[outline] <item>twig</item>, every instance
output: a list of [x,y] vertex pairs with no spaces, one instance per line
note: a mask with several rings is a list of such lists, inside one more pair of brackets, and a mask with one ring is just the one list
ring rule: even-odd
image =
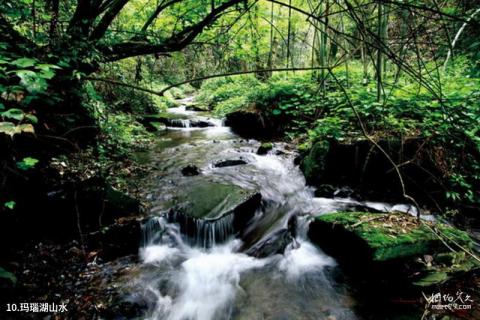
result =
[[456,241],[443,233],[439,230],[438,229],[436,230],[434,229],[426,223],[422,222],[428,228],[445,244],[448,248],[455,252],[445,241],[442,237],[442,236],[446,238],[446,239],[450,241],[463,251],[479,262],[480,262],[480,258],[478,257],[473,253],[465,248]]

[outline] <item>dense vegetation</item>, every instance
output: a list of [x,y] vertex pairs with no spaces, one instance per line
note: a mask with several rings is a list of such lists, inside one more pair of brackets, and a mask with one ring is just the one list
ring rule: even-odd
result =
[[[9,227],[17,228],[42,212],[32,212],[37,201],[66,184],[77,185],[91,177],[100,177],[115,187],[131,194],[127,180],[141,170],[131,156],[134,151],[148,147],[156,137],[142,122],[145,115],[158,114],[176,105],[176,99],[196,94],[196,106],[222,118],[236,112],[253,113],[267,121],[274,133],[259,138],[265,140],[284,140],[292,143],[302,152],[304,171],[318,172],[319,168],[308,167],[308,161],[317,161],[315,150],[320,146],[324,154],[332,144],[351,144],[367,140],[389,164],[396,177],[391,181],[399,198],[427,210],[459,218],[479,219],[480,201],[480,76],[479,1],[448,0],[444,1],[286,0],[247,1],[243,0],[169,0],[155,1],[133,0],[4,0],[0,4],[0,218],[2,241],[9,248]],[[405,157],[396,157],[411,140],[420,141]],[[413,176],[408,166],[415,166],[426,175],[420,178]],[[12,278],[11,274],[0,267],[0,278]],[[70,208],[72,217],[79,213]],[[429,193],[414,191],[423,188]],[[39,237],[48,237],[47,231]]]

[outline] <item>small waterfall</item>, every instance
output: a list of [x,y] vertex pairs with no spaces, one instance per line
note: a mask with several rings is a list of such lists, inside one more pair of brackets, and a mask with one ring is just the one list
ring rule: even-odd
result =
[[232,213],[226,216],[221,218],[214,221],[207,221],[199,219],[196,219],[196,237],[194,245],[201,245],[206,248],[225,241],[235,233],[233,225],[234,218]]
[[144,247],[150,244],[155,243],[160,241],[163,233],[162,231],[165,230],[164,225],[162,225],[160,218],[156,217],[154,217],[146,220],[142,225],[142,247]]
[[213,220],[199,219],[187,216],[184,214],[175,210],[171,210],[166,214],[168,222],[178,224],[181,231],[184,235],[188,243],[193,246],[199,246],[204,248],[208,248],[220,243],[224,242],[235,234],[234,221],[234,213],[228,214],[218,219]]
[[168,122],[168,126],[174,127],[189,128],[191,127],[191,123],[190,120],[186,119],[170,119]]

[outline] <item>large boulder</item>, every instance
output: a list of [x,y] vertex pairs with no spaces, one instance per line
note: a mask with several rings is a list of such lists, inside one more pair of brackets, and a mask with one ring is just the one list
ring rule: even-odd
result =
[[[480,267],[474,259],[467,255],[460,264],[445,264],[442,255],[449,253],[451,246],[460,251],[460,247],[469,250],[473,247],[473,243],[468,234],[454,227],[442,223],[418,222],[415,217],[406,214],[394,213],[387,214],[356,212],[339,212],[319,216],[310,224],[308,236],[328,254],[336,258],[347,271],[359,274],[364,278],[369,278],[368,274],[380,280],[390,279],[396,281],[406,281],[418,285],[431,285],[446,281],[451,276]],[[441,274],[435,277],[431,274]]]
[[269,142],[265,142],[267,143],[262,143],[258,149],[257,150],[257,154],[260,155],[266,155],[269,151],[273,149],[274,146],[273,143]]
[[238,111],[227,114],[225,122],[225,125],[231,127],[233,131],[240,135],[244,137],[251,138],[256,138],[269,137],[274,135],[274,129],[271,124],[259,111],[253,110],[241,110],[243,111]]
[[188,165],[181,169],[181,171],[182,175],[187,176],[195,176],[200,174],[200,169],[195,165]]
[[235,166],[247,164],[247,163],[245,160],[241,159],[226,159],[228,160],[223,160],[219,161],[214,164],[214,167],[220,168],[225,167]]
[[[389,159],[366,139],[359,138],[342,141],[334,140],[319,140],[303,151],[300,167],[310,185],[318,186],[327,184],[335,187],[350,186],[357,194],[364,198],[393,202],[404,201],[402,188],[397,173]],[[392,137],[391,139],[377,140],[378,144],[384,149],[395,163],[399,164],[405,187],[413,198],[431,208],[443,207],[446,203],[444,186],[442,180],[446,175],[442,168],[441,164],[445,162],[440,146],[431,141],[420,137],[403,139]]]
[[235,185],[201,180],[194,180],[183,188],[178,190],[177,196],[172,200],[172,208],[168,211],[167,216],[170,221],[179,223],[182,232],[188,236],[195,242],[206,245],[210,245],[215,242],[220,242],[242,230],[255,213],[261,202],[261,194],[255,190],[247,190]]
[[152,131],[156,131],[165,130],[164,126],[171,127],[208,127],[215,126],[215,124],[209,121],[200,119],[190,119],[187,115],[175,113],[162,112],[164,113],[148,115],[144,115],[139,118],[139,122],[143,124],[148,130]]

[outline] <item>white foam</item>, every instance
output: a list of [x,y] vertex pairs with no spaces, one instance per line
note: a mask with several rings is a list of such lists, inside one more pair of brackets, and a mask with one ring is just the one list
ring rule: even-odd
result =
[[336,264],[335,260],[325,254],[308,241],[300,240],[297,248],[286,251],[284,257],[279,262],[278,268],[284,272],[289,279],[294,280],[310,272],[316,272],[321,271],[324,267],[337,265]]
[[165,245],[152,245],[141,249],[140,254],[141,259],[145,263],[156,263],[161,262],[166,259],[170,258],[180,253],[179,249]]

